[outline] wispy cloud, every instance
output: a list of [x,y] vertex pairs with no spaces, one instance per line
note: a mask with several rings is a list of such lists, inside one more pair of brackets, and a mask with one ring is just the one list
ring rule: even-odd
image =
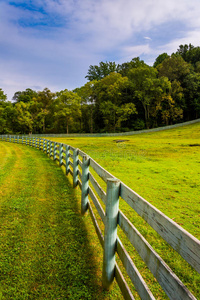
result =
[[0,55],[0,86],[11,98],[16,91],[35,86],[48,87],[53,90],[58,90],[66,88],[72,89],[85,83],[85,77],[90,64],[97,64],[102,60],[110,60],[118,62],[122,62],[130,60],[138,55],[148,63],[152,63],[159,54],[166,51],[170,54],[176,50],[180,44],[191,43],[197,46],[199,42],[200,28],[200,4],[199,0],[167,0],[140,0],[139,4],[136,0],[85,0],[43,0],[11,1],[1,0],[0,5],[0,38],[1,42]]

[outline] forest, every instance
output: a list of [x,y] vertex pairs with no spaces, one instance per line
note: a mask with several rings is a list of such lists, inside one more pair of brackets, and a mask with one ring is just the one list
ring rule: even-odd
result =
[[138,57],[134,58],[129,62],[118,64],[114,62],[100,62],[99,65],[90,65],[86,76],[87,82],[84,86],[77,88],[72,91],[66,89],[58,92],[51,92],[47,87],[42,91],[35,91],[29,88],[24,91],[17,91],[14,95],[12,101],[7,101],[7,96],[0,87],[0,134],[11,134],[76,133],[89,133],[120,132],[146,129],[168,125],[200,118],[200,47],[185,44],[179,46],[176,53],[169,55],[165,53],[160,54],[156,59],[152,67],[148,65]]

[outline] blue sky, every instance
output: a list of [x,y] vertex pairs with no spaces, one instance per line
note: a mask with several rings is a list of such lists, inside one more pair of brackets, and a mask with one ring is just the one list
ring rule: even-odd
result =
[[158,55],[164,52],[170,54],[178,49],[180,44],[191,44],[195,46],[200,46],[200,0],[84,0],[29,0],[25,1],[19,0],[12,1],[0,0],[0,86],[7,95],[10,101],[16,91],[22,91],[29,87],[35,90],[43,90],[46,86],[52,91],[59,91],[66,88],[70,90],[83,85],[87,82],[85,78],[90,65],[99,64],[100,61],[114,61],[118,63],[126,62],[138,56],[151,66]]

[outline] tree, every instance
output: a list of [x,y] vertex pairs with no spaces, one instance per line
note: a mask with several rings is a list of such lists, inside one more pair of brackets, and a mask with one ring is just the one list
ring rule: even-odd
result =
[[185,114],[187,114],[187,119],[192,119],[200,117],[200,74],[198,73],[193,72],[189,74],[188,75],[184,81],[184,90],[186,102],[187,111],[186,109]]
[[154,69],[155,68],[159,65],[167,58],[169,58],[169,55],[167,53],[163,53],[159,55],[156,59],[153,65]]
[[32,131],[33,122],[31,116],[31,115],[29,111],[29,103],[19,102],[14,106],[16,118],[16,121],[17,129],[19,133],[31,133]]
[[6,93],[5,95],[2,89],[0,87],[0,101],[6,101],[7,97]]
[[190,56],[192,51],[194,48],[194,46],[190,44],[189,45],[185,44],[186,45],[181,45],[180,44],[179,49],[178,48],[176,54],[180,55],[186,62],[191,62]]
[[57,97],[55,105],[55,111],[54,115],[55,119],[55,122],[57,126],[61,126],[61,124],[66,128],[65,131],[68,135],[69,131],[69,128],[75,128],[75,124],[76,126],[81,117],[81,99],[78,94],[73,92],[66,89],[63,91],[59,91],[61,92],[57,93]]
[[117,72],[118,71],[118,67],[115,62],[101,62],[100,61],[99,66],[95,65],[90,65],[88,71],[87,75],[84,77],[86,78],[90,81],[96,80],[100,80],[108,75],[113,72]]
[[[51,112],[51,108],[55,99],[56,94],[51,92],[48,88],[46,88],[42,91],[39,91],[38,93],[37,100],[41,105],[40,111],[38,116],[41,121],[43,125],[43,133],[47,132],[46,131],[47,124],[50,126],[52,126],[51,122],[52,122]],[[49,116],[49,120],[48,118]]]
[[132,70],[130,69],[141,67],[145,65],[144,61],[142,59],[141,61],[139,57],[135,57],[137,58],[133,58],[130,62],[122,63],[122,64],[118,66],[118,72],[123,76],[128,76],[129,70]]
[[[85,128],[89,127],[90,134],[91,133],[93,133],[94,129],[94,110],[96,98],[95,87],[96,82],[97,84],[97,80],[92,80],[94,81],[87,82],[83,87],[75,89],[74,92],[75,92],[81,97],[81,101],[82,119],[82,123],[83,123]],[[84,119],[83,117],[84,115]]]
[[134,97],[137,97],[142,104],[144,109],[144,113],[146,125],[148,129],[150,126],[150,118],[151,116],[155,118],[159,110],[161,101],[163,96],[169,93],[171,87],[170,83],[166,77],[157,78],[158,72],[156,69],[145,64],[146,65],[130,70],[128,75],[133,87],[134,93]]
[[24,91],[19,91],[15,93],[12,99],[16,102],[22,102],[27,103],[31,101],[32,99],[37,97],[37,92],[29,88],[28,88]]
[[114,72],[99,81],[96,82],[94,89],[95,89],[96,97],[96,104],[99,105],[99,111],[103,116],[105,125],[107,130],[115,132],[117,123],[117,115],[118,107],[120,107],[122,103],[122,91],[127,87],[128,83],[128,78],[126,77],[122,77],[122,75]]
[[181,108],[177,107],[176,108],[175,102],[170,95],[166,95],[162,98],[161,105],[161,113],[162,119],[166,125],[170,125],[169,124],[171,120],[171,124],[174,120],[175,121],[177,122],[178,120],[182,119],[183,115],[183,111]]
[[176,80],[182,83],[185,77],[186,76],[190,73],[191,69],[191,65],[184,61],[184,59],[179,55],[172,55],[164,60],[159,66],[158,64],[158,71],[159,77],[165,76],[166,77],[172,82],[172,81]]
[[136,107],[134,103],[128,103],[124,104],[118,108],[117,115],[118,116],[117,127],[121,128],[121,122],[125,122],[126,121],[133,115],[138,114]]

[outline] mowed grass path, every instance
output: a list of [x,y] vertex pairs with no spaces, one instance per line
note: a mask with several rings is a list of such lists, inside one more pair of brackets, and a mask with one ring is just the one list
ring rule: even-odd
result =
[[23,145],[0,142],[0,299],[117,299],[123,298],[116,283],[111,293],[103,291],[101,285],[102,250],[89,217],[81,217],[80,212],[80,195],[77,191],[72,189],[71,184],[60,168],[44,154],[33,148]]

